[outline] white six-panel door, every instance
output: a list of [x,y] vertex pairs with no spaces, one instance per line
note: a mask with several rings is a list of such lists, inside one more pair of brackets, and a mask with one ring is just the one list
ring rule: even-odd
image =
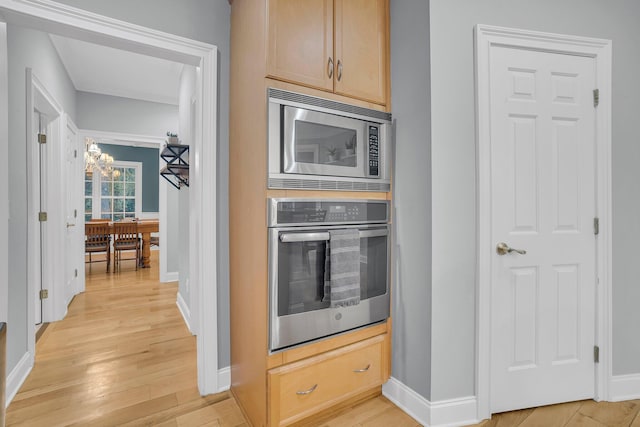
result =
[[[491,206],[493,253],[491,262],[491,413],[593,397],[595,392],[594,348],[595,340],[596,249],[593,221],[596,209],[595,140],[595,111],[593,101],[595,82],[595,64],[593,58],[506,47],[492,47],[490,57]],[[500,242],[527,253],[511,252],[500,256],[494,248]]]
[[84,237],[83,222],[84,212],[83,199],[84,189],[84,174],[82,173],[83,147],[79,140],[77,128],[69,116],[65,114],[64,143],[64,154],[65,194],[64,207],[66,223],[65,244],[65,285],[64,289],[65,307],[74,296],[81,291],[84,278],[82,266],[84,259],[83,243]]

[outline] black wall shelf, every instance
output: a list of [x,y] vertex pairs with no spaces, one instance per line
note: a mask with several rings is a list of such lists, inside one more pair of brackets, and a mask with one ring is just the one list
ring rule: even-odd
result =
[[166,161],[167,165],[161,169],[160,174],[176,188],[179,189],[183,186],[189,186],[189,164],[183,157],[189,150],[189,145],[173,144],[167,143],[160,155],[161,158]]

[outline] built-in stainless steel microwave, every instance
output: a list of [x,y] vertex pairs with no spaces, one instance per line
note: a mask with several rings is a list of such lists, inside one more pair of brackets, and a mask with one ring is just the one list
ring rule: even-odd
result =
[[385,112],[363,108],[330,100],[274,89],[268,89],[268,188],[314,189],[357,191],[389,191],[391,170],[391,115]]

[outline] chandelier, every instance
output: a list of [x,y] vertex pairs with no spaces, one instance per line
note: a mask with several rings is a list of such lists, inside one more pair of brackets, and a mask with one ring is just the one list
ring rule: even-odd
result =
[[107,153],[103,153],[93,138],[86,137],[85,140],[85,151],[84,155],[85,173],[90,177],[92,177],[94,172],[98,172],[103,176],[109,178],[116,178],[120,176],[120,171],[113,168],[113,157]]

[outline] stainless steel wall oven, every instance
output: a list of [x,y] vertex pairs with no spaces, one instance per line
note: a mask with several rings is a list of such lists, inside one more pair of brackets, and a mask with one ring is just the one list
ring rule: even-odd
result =
[[269,345],[272,352],[346,331],[386,320],[389,315],[390,249],[389,202],[384,200],[275,199],[268,199],[269,248],[270,340]]

